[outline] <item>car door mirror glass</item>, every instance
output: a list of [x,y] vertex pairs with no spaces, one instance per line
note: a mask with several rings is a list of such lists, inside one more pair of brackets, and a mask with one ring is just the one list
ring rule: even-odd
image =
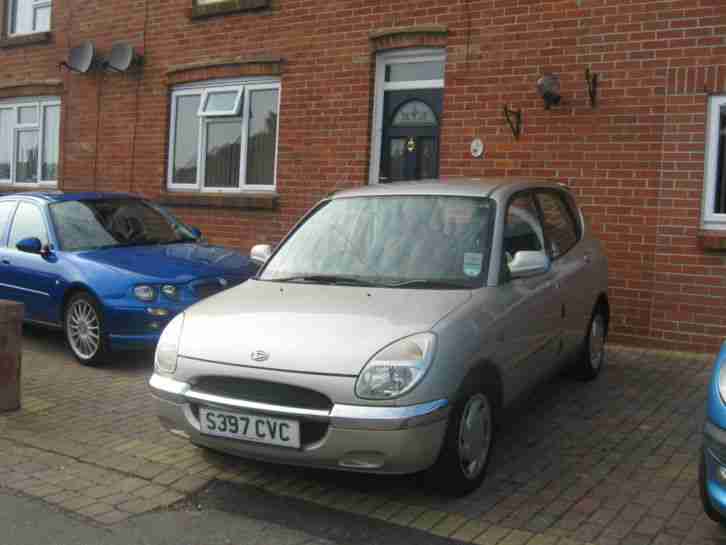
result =
[[269,259],[272,253],[272,246],[265,244],[259,244],[254,246],[251,250],[250,255],[250,259],[257,264],[262,265]]
[[189,227],[189,231],[192,236],[197,240],[199,241],[202,237],[202,232],[199,228],[195,227],[191,226],[193,227]]
[[23,252],[37,254],[41,254],[43,250],[43,246],[39,238],[34,237],[30,237],[21,240],[16,244],[17,249]]
[[515,253],[512,260],[508,264],[510,272],[512,278],[521,278],[534,276],[545,273],[550,269],[550,260],[546,253],[541,251],[526,251],[522,250]]

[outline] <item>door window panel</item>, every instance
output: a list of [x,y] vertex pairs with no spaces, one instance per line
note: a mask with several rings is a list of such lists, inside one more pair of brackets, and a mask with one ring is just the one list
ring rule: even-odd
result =
[[562,198],[562,197],[554,192],[538,192],[537,197],[542,212],[544,223],[544,227],[550,247],[550,252],[553,259],[556,259],[571,249],[578,242],[578,237],[577,226],[571,211]]
[[418,141],[419,167],[419,174],[421,179],[436,178],[436,163],[437,159],[436,140],[431,137],[420,137]]
[[12,229],[9,242],[9,247],[15,248],[18,242],[26,238],[35,237],[39,239],[43,245],[48,244],[47,232],[41,211],[36,206],[26,203],[20,203],[14,218]]
[[536,207],[531,194],[524,194],[513,199],[509,205],[506,216],[503,245],[507,264],[512,260],[518,251],[544,251],[544,238]]
[[406,103],[397,110],[392,122],[392,127],[434,127],[438,124],[436,116],[432,109],[425,102],[418,100],[413,100]]
[[392,180],[400,180],[405,178],[405,170],[406,138],[392,138],[390,142],[389,175]]

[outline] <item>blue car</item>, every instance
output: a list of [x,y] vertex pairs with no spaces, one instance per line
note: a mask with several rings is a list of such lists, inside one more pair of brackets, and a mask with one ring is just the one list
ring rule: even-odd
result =
[[69,347],[80,362],[87,365],[99,364],[113,350],[153,348],[166,324],[177,314],[201,299],[243,282],[255,273],[256,266],[246,256],[234,251],[200,242],[201,233],[179,221],[158,205],[132,195],[109,193],[21,193],[0,197],[0,299],[16,300],[25,304],[26,321],[63,329]]
[[702,503],[705,511],[709,518],[726,526],[726,342],[716,361],[709,387],[708,396],[707,417],[704,429],[704,438],[699,476]]

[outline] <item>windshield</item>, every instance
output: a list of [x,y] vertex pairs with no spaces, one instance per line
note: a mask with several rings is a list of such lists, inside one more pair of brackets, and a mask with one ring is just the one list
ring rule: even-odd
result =
[[268,263],[260,276],[260,280],[297,281],[341,278],[345,281],[358,281],[376,285],[410,287],[472,288],[481,286],[487,274],[494,204],[492,200],[484,198],[438,196],[379,196],[335,199],[324,204],[297,229]]
[[105,200],[84,200],[59,202],[50,205],[51,215],[61,250],[74,251],[151,244],[165,244],[196,241],[189,229],[160,208],[146,201],[138,199],[107,199]]

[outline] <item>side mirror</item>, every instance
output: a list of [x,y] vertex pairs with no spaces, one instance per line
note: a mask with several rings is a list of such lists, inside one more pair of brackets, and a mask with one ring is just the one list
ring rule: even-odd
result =
[[190,234],[196,239],[198,240],[202,238],[202,234],[201,230],[196,227],[189,227]]
[[16,244],[17,249],[23,252],[35,254],[39,254],[43,253],[43,246],[41,242],[38,238],[34,237],[30,237],[21,240]]
[[509,264],[509,268],[512,278],[521,278],[534,276],[545,273],[550,269],[550,260],[544,251],[517,251],[513,259]]
[[272,253],[272,246],[265,244],[259,244],[252,247],[250,254],[250,259],[254,262],[259,265],[263,265],[270,257]]

